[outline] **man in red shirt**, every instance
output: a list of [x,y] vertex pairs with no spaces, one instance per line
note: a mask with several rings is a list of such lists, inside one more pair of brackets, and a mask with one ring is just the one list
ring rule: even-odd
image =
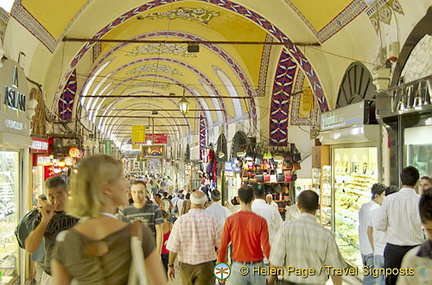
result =
[[218,263],[226,262],[226,255],[228,244],[232,242],[232,253],[231,257],[232,261],[231,274],[229,278],[229,284],[237,285],[248,284],[252,285],[265,284],[266,280],[265,274],[261,274],[261,269],[265,268],[263,261],[264,256],[269,259],[270,249],[268,227],[265,219],[252,212],[251,204],[254,198],[254,189],[249,185],[244,185],[238,189],[238,196],[240,200],[241,210],[237,213],[227,218],[225,222],[221,240],[218,252]]

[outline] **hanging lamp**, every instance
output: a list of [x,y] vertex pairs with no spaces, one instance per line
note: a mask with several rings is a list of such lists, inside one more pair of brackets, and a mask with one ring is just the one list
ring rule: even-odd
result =
[[187,99],[185,97],[185,90],[183,87],[183,96],[181,100],[179,102],[179,108],[182,115],[186,115],[188,111],[189,107],[189,103]]

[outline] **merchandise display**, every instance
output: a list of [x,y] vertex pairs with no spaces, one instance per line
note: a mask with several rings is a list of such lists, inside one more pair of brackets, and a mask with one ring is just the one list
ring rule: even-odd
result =
[[318,211],[318,217],[321,224],[326,228],[331,229],[331,169],[331,165],[325,165],[320,168],[314,167],[312,170],[313,189],[320,195],[320,211]]
[[[359,249],[358,226],[358,214],[361,206],[370,201],[371,197],[370,191],[372,185],[378,182],[377,171],[376,172],[377,165],[376,161],[377,157],[377,152],[376,148],[357,148],[340,150],[335,148],[334,173],[334,187],[335,203],[334,207],[335,219],[335,227],[334,227],[337,243],[345,260],[354,266],[362,266],[361,255]],[[338,151],[344,152],[343,155],[338,155]],[[342,157],[348,160],[335,160]]]
[[15,190],[18,185],[18,153],[10,151],[0,151],[0,226],[1,230],[0,235],[0,267],[2,268],[3,276],[3,282],[11,278],[15,273],[17,261],[17,243],[14,235],[14,231],[16,224],[16,213],[17,211],[15,203]]

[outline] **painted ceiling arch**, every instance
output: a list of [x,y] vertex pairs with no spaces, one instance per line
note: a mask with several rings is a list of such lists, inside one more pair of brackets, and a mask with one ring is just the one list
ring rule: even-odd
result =
[[[315,93],[321,103],[320,105],[324,111],[328,108],[325,98],[317,76],[316,75],[313,69],[307,60],[301,53],[301,51],[294,46],[290,46],[289,51],[293,53],[294,58],[296,58],[308,76]],[[270,24],[264,19],[260,18],[257,14],[246,9],[240,9],[239,11],[243,12],[243,16],[247,15],[251,18],[253,18],[255,23],[260,23],[262,27],[266,28],[267,32],[271,31],[273,35],[279,36],[283,40],[287,42],[291,41],[285,36],[281,36],[281,32],[277,28]],[[117,24],[122,20],[130,16],[130,14],[126,13],[127,17],[121,17],[117,20],[113,22],[113,25],[108,26],[95,36],[97,38],[101,37],[101,35],[106,34]],[[247,90],[247,94],[252,97],[253,91],[247,81],[247,77],[240,73],[239,76],[243,81],[244,86]],[[251,103],[251,111],[253,123],[256,127],[257,121],[257,115],[254,102],[252,98]],[[186,38],[191,40],[200,41],[201,39],[186,35]],[[213,45],[210,49],[219,50],[218,46]],[[227,62],[231,64],[233,63],[232,59],[228,57]],[[234,65],[234,70],[239,71],[238,67]],[[166,32],[158,35],[169,35]],[[153,33],[149,36],[159,36]],[[223,107],[223,100],[219,100]],[[226,122],[226,115],[223,120]],[[84,47],[81,51],[85,51]],[[179,35],[183,37],[183,34]],[[71,67],[73,67],[72,63]]]
[[[247,75],[243,74],[242,70],[233,58],[232,60],[227,53],[217,46],[209,45],[207,49],[212,53],[216,53],[221,59],[230,63],[233,67],[234,77],[236,76],[242,80],[237,83],[241,86],[250,94],[254,92],[250,85],[251,85],[247,80]],[[161,54],[159,57],[155,59],[158,65],[160,61],[161,61],[174,63],[193,71],[205,82],[205,85],[211,87],[211,91],[207,93],[217,96],[221,95],[214,83],[208,77],[195,67],[184,60],[180,60],[171,58],[163,58]],[[100,65],[104,64],[107,60],[111,60],[115,56],[116,52],[127,45],[126,42],[111,49],[99,59],[97,64],[94,65],[93,72],[99,71]],[[171,31],[172,32],[153,32],[149,35],[142,35],[138,37],[141,37],[174,36],[185,36],[187,33]],[[219,99],[218,106],[214,106],[223,109],[224,117],[223,125],[226,126],[227,120],[227,112],[225,100]],[[124,65],[109,71],[112,74],[144,60],[139,60],[131,61]],[[255,124],[257,120],[255,102],[251,98],[250,103],[252,110],[251,114],[252,114]],[[230,101],[234,108],[228,108],[228,110],[234,109],[234,112],[238,112],[237,107],[242,105],[236,104],[235,100],[227,100],[227,104]],[[195,36],[191,36],[193,40],[202,40]],[[146,62],[154,58],[145,58]],[[243,105],[241,109],[246,109]],[[212,125],[210,121],[208,125]],[[211,116],[207,115],[208,119]]]
[[[156,123],[162,123],[154,128],[155,133],[163,133],[176,134],[173,138],[180,138],[179,130],[170,124],[164,124],[163,118],[157,117],[144,117],[144,115],[139,124],[149,126],[151,129],[153,118]],[[118,126],[118,128],[111,128],[114,134],[119,131],[125,133],[125,129],[127,129],[129,135],[130,134],[131,128],[124,128],[120,125],[126,125],[129,127],[133,124],[137,124],[137,119],[117,117],[115,117],[110,122]],[[189,133],[191,128],[187,121],[182,119],[173,118],[173,114],[169,112],[164,112],[163,114],[165,119],[167,118],[171,120],[175,124],[183,124]],[[116,111],[120,115],[127,115],[128,113],[127,109],[148,107],[149,105],[148,103],[144,104],[125,104],[124,101],[121,107],[125,111]],[[159,106],[156,104],[149,106],[151,107]],[[100,125],[103,126],[103,124]]]
[[[194,111],[195,121],[188,121],[190,128],[201,132],[201,124],[207,128],[234,122],[249,111],[255,131],[260,117],[259,96],[266,96],[272,109],[270,121],[276,120],[275,129],[269,131],[275,135],[274,141],[286,140],[288,135],[284,131],[289,113],[280,118],[280,111],[285,109],[286,101],[292,96],[294,80],[299,72],[303,74],[322,111],[327,111],[330,107],[324,92],[324,86],[315,68],[320,66],[310,61],[305,49],[292,45],[273,50],[269,56],[268,77],[260,70],[264,65],[264,46],[251,47],[213,44],[200,44],[200,53],[197,57],[191,56],[183,58],[173,51],[185,51],[185,45],[164,46],[172,53],[150,53],[158,48],[146,43],[146,54],[140,53],[143,49],[138,43],[124,43],[120,44],[88,42],[84,44],[62,42],[62,38],[123,39],[168,40],[179,39],[199,42],[209,40],[231,40],[239,38],[244,41],[272,41],[290,43],[296,40],[325,43],[350,23],[368,7],[364,0],[351,0],[327,1],[311,0],[306,4],[300,0],[277,1],[274,12],[279,18],[273,17],[270,8],[259,1],[251,3],[247,1],[210,0],[180,1],[166,0],[142,1],[132,0],[124,4],[114,0],[111,7],[122,8],[111,12],[108,7],[101,12],[103,21],[88,24],[90,28],[80,31],[86,19],[104,4],[99,0],[80,0],[69,3],[68,12],[59,20],[58,14],[50,20],[49,14],[52,10],[63,11],[59,5],[47,6],[53,0],[39,0],[39,8],[30,0],[17,0],[14,6],[13,17],[20,23],[27,24],[26,19],[33,19],[31,32],[51,51],[57,50],[53,57],[59,59],[58,47],[68,45],[68,50],[75,49],[62,59],[69,63],[64,65],[62,79],[55,83],[57,90],[49,93],[54,102],[50,109],[57,112],[63,120],[73,119],[73,113],[77,108],[72,104],[79,101],[74,97],[83,93],[83,84],[108,60],[112,60],[89,87],[86,94],[116,94],[119,89],[113,88],[123,82],[121,95],[141,94],[140,92],[162,96],[171,92],[156,81],[171,82],[177,95],[182,94],[182,87],[188,86],[187,93],[196,97],[191,105],[201,109],[224,109],[222,121],[219,114],[208,111]],[[109,120],[95,119],[97,108],[106,108],[115,98],[104,99],[86,98],[90,120],[104,122]],[[235,94],[251,98],[246,101],[219,97],[223,94]],[[204,64],[200,54],[209,55],[209,61],[218,60],[217,64]],[[140,78],[151,78],[152,84],[131,82]],[[177,108],[178,99],[166,102],[167,108]],[[299,23],[295,30],[283,25],[289,21]],[[259,82],[266,78],[265,88],[259,88]],[[217,101],[204,97],[213,94],[218,96]],[[283,10],[292,17],[280,18]],[[130,54],[134,52],[143,60],[136,60]],[[240,29],[246,30],[250,35],[240,34]],[[227,76],[218,76],[219,69]],[[129,98],[120,106],[133,101]]]

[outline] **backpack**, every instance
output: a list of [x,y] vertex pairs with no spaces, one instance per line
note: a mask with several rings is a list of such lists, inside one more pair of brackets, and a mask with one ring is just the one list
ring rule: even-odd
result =
[[26,214],[23,217],[20,221],[15,229],[14,233],[16,238],[19,245],[22,249],[25,249],[25,242],[30,233],[33,231],[33,223],[35,219],[38,215],[39,211],[36,208],[31,210]]

